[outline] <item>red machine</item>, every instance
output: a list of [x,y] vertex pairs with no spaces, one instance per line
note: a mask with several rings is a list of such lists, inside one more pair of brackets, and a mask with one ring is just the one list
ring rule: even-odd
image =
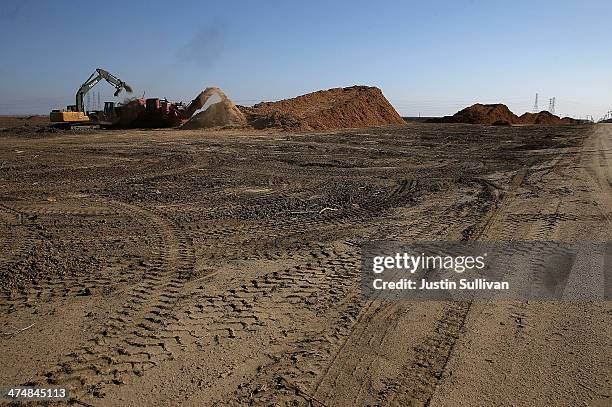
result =
[[213,87],[209,87],[202,92],[186,106],[181,102],[170,102],[165,99],[152,98],[146,99],[134,99],[130,100],[125,103],[116,105],[114,102],[105,102],[103,111],[91,112],[90,116],[92,123],[97,124],[105,128],[159,128],[176,127],[181,125],[187,121],[197,111],[203,107],[210,97],[216,94],[226,98],[220,89]]
[[180,125],[187,121],[196,110],[200,108],[198,98],[185,107],[182,103],[174,103],[164,99],[150,98],[148,99],[133,99],[124,104],[117,105],[113,102],[105,102],[104,109],[102,112],[96,112],[90,115],[94,123],[106,128],[154,128],[175,127]]

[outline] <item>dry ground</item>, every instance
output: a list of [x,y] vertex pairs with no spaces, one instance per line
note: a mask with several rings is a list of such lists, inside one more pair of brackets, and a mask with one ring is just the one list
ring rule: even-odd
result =
[[39,125],[46,125],[50,124],[49,117],[48,115],[11,116],[9,115],[0,115],[0,130],[7,129],[13,129],[17,127],[22,128],[27,127],[31,127]]
[[262,132],[130,131],[35,133],[21,130],[0,132],[0,281],[2,285],[0,325],[0,385],[56,383],[71,388],[74,402],[92,405],[435,406],[549,406],[610,405],[612,317],[610,302],[383,302],[363,300],[359,294],[360,241],[372,239],[423,240],[611,240],[612,206],[611,176],[612,126],[497,127],[412,124],[403,126],[314,134]]

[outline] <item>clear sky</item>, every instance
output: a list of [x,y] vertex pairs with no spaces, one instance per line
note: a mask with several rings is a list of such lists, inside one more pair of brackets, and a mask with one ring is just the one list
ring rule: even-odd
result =
[[[474,102],[504,102],[518,114],[532,110],[536,91],[540,94],[540,109],[546,108],[550,97],[556,96],[557,114],[579,117],[589,114],[598,118],[612,108],[612,1],[497,1],[493,0],[419,1],[176,1],[69,1],[1,0],[0,5],[0,114],[45,113],[73,102],[75,90],[98,67],[105,68],[134,87],[136,95],[189,101],[205,86],[219,86],[240,105],[289,97],[320,89],[357,84],[378,86],[401,114],[409,116],[450,114]],[[112,88],[106,84],[97,86],[103,100],[112,100]]]

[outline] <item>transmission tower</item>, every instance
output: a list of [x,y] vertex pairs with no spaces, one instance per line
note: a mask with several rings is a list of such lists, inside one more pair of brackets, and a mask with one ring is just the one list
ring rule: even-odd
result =
[[95,110],[101,110],[101,101],[100,94],[98,91],[97,96],[97,109]]
[[549,99],[549,106],[548,111],[553,114],[555,114],[555,109],[556,97],[553,97]]
[[555,114],[556,106],[556,97],[553,97],[552,100],[552,114]]
[[538,104],[538,93],[536,93],[535,96],[535,101],[533,109],[533,113],[538,113],[539,109]]

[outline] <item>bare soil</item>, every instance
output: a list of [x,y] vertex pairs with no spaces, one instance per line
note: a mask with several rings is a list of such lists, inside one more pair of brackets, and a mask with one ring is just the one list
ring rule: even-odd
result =
[[302,406],[545,406],[610,405],[612,310],[611,302],[394,302],[366,301],[360,294],[360,241],[377,239],[412,240],[611,240],[612,220],[612,125],[493,127],[473,125],[409,124],[323,133],[263,131],[148,130],[35,133],[0,132],[0,309],[0,384],[67,385],[75,402],[85,405]]
[[7,128],[24,127],[44,125],[48,125],[50,123],[48,115],[34,115],[22,116],[0,115],[0,130],[7,129]]

